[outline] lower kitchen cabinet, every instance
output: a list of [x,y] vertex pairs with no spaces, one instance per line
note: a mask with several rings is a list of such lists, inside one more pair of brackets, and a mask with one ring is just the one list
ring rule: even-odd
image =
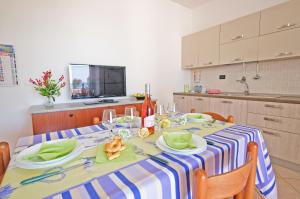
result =
[[247,101],[243,100],[230,99],[216,98],[211,98],[210,101],[209,111],[212,112],[214,112],[222,115],[225,117],[231,115],[234,117],[235,123],[242,124],[246,124],[247,120]]

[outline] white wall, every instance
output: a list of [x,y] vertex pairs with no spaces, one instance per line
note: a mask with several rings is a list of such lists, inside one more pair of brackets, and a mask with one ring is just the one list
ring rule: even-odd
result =
[[288,0],[212,0],[200,6],[193,11],[193,32],[197,31],[229,21],[264,9],[283,2]]
[[[6,140],[13,144],[19,136],[32,135],[31,119],[28,109],[31,105],[44,103],[43,98],[37,95],[27,80],[31,77],[38,77],[45,69],[50,69],[58,76],[63,73],[67,77],[67,64],[72,63],[80,63],[118,65],[127,65],[127,93],[143,92],[144,82],[151,82],[154,96],[165,102],[172,100],[172,91],[182,90],[183,84],[189,81],[189,73],[180,70],[181,48],[181,36],[191,31],[191,21],[192,14],[190,10],[167,0],[62,0],[28,0],[24,1],[14,0],[0,0],[0,43],[14,45],[16,50],[16,60],[20,85],[15,87],[0,87],[0,140]],[[62,96],[58,98],[57,102],[69,102],[67,87],[63,92]]]

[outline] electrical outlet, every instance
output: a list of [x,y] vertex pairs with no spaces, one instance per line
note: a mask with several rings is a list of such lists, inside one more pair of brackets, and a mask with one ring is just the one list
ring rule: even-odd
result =
[[226,79],[226,75],[219,75],[219,79]]

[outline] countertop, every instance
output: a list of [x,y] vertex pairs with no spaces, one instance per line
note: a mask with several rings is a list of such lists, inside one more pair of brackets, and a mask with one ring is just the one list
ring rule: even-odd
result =
[[172,94],[177,95],[193,96],[206,97],[218,98],[233,99],[249,100],[254,101],[259,101],[274,102],[283,103],[300,104],[300,95],[294,95],[276,94],[272,94],[256,93],[252,93],[249,95],[245,95],[242,93],[230,93],[212,94],[196,93],[192,92],[188,93],[180,92],[175,92]]
[[55,112],[63,111],[76,110],[83,109],[94,108],[105,107],[122,105],[133,104],[138,104],[143,103],[143,100],[137,100],[134,98],[129,98],[127,99],[117,99],[115,100],[119,102],[113,103],[94,104],[92,105],[85,105],[84,102],[64,103],[55,104],[53,107],[46,107],[43,105],[34,105],[29,108],[29,112],[32,114],[44,113]]

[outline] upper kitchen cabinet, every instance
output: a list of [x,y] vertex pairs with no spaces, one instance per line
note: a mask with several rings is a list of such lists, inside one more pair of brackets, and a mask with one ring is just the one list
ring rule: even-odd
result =
[[205,67],[209,66],[218,65],[219,63],[219,42],[220,26],[215,26],[217,27],[210,28],[203,31],[198,32],[198,61],[198,67]]
[[259,29],[260,13],[258,12],[238,19],[221,25],[220,38],[220,43],[222,44],[226,43],[254,37],[257,37],[259,34]]
[[259,60],[265,60],[283,58],[287,58],[296,56],[300,56],[300,28],[295,28],[297,29],[293,29],[276,33],[272,34],[265,35],[259,38]]
[[289,29],[294,28],[300,26],[300,1],[298,0],[293,0],[270,8],[265,10],[261,11],[260,34],[262,35],[275,32]]
[[197,38],[198,40],[197,33],[195,33],[190,35],[189,35],[182,38],[182,67],[185,68],[192,68],[198,65],[198,51],[197,46],[198,48],[197,42],[198,44]]
[[230,64],[246,62],[257,61],[258,53],[258,37],[253,37],[255,38],[246,39],[234,42],[224,44],[220,46],[220,64]]

